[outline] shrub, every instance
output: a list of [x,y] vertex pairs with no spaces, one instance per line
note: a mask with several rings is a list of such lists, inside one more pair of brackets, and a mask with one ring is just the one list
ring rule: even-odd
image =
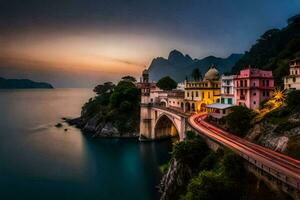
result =
[[194,131],[187,131],[186,134],[186,139],[191,140],[196,138],[196,135]]
[[179,160],[186,163],[193,167],[197,167],[202,159],[209,153],[209,149],[205,142],[200,138],[196,137],[198,138],[196,138],[192,140],[186,140],[178,143],[173,146],[172,155],[175,159]]
[[213,168],[215,165],[219,157],[218,158],[218,154],[212,151],[203,159],[202,160],[199,167],[200,170],[209,170],[213,169]]
[[216,173],[211,171],[201,171],[199,175],[191,180],[188,186],[186,195],[182,196],[180,200],[193,200],[198,199],[205,200],[209,200],[224,199],[224,197],[229,197],[228,187],[227,189],[226,183],[223,177]]
[[243,106],[237,106],[233,108],[233,112],[231,113],[225,118],[226,122],[226,123],[231,131],[235,134],[242,137],[248,132],[251,127],[251,120],[253,119],[254,115],[253,111]]
[[238,155],[231,151],[225,152],[223,164],[224,166],[224,174],[229,178],[237,179],[242,178],[245,174],[245,170],[243,162],[244,162],[242,158]]

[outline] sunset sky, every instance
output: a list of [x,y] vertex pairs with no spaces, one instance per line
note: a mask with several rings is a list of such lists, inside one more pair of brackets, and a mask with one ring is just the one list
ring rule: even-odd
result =
[[242,53],[249,48],[262,33],[268,29],[275,27],[280,28],[285,26],[288,18],[300,12],[300,0],[223,0],[148,0],[25,0],[0,0],[0,77],[13,78],[28,78],[38,81],[46,81],[51,83],[56,87],[91,87],[98,83],[109,80],[115,81],[124,75],[128,74],[138,77],[142,70],[151,63],[152,58],[160,56],[166,57],[171,50],[176,49],[188,54],[194,58],[200,58],[210,55],[225,57],[233,53]]

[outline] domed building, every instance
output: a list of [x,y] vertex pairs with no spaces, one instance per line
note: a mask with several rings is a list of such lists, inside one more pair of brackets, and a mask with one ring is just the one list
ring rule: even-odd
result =
[[206,80],[215,81],[219,81],[220,79],[220,75],[218,71],[215,67],[216,66],[212,66],[206,73],[204,77],[204,81]]
[[212,104],[215,103],[219,103],[220,99],[220,92],[221,86],[220,75],[218,71],[215,66],[212,66],[205,74],[203,80],[197,81],[186,81],[185,84],[185,111],[190,112],[202,112],[206,111],[206,105]]

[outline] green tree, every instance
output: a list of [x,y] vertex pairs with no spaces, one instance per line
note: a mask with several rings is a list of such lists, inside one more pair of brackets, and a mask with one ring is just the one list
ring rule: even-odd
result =
[[157,82],[157,85],[160,89],[165,90],[171,90],[176,88],[177,86],[177,82],[172,79],[171,77],[167,76],[162,78]]
[[190,165],[192,167],[197,167],[200,163],[199,161],[203,158],[209,153],[209,149],[207,145],[203,139],[198,137],[196,137],[192,139],[188,139],[178,143],[173,146],[172,155],[176,160],[181,161],[185,163]]
[[97,95],[101,95],[105,93],[109,93],[112,92],[115,86],[112,82],[106,82],[102,84],[96,86],[93,90]]
[[192,72],[192,74],[191,75],[194,81],[200,81],[198,80],[202,79],[202,75],[199,69],[200,68],[195,68]]
[[122,80],[135,83],[136,82],[136,78],[135,78],[132,76],[127,75],[127,76],[122,77]]
[[251,120],[253,119],[254,115],[253,111],[243,106],[236,106],[232,108],[232,112],[228,115],[225,117],[226,123],[228,126],[231,132],[232,132],[237,135],[242,137],[248,132],[251,127]]

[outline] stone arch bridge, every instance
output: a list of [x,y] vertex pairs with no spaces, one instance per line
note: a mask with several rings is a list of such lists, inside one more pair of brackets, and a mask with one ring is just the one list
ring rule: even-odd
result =
[[180,140],[184,140],[185,136],[186,128],[186,122],[189,115],[178,109],[178,110],[168,108],[168,107],[151,104],[141,104],[141,108],[140,131],[140,140],[144,141],[145,140],[153,140],[165,138],[178,136]]
[[276,190],[280,190],[285,192],[292,196],[295,199],[300,199],[300,161],[294,159],[279,153],[237,137],[204,121],[203,118],[206,114],[198,114],[190,115],[185,113],[181,110],[153,104],[141,104],[140,138],[142,140],[152,140],[179,135],[180,140],[184,140],[186,136],[185,134],[186,130],[193,130],[206,140],[206,142],[211,149],[215,150],[221,147],[226,147],[232,150],[243,158],[244,158],[247,169],[268,185]]

